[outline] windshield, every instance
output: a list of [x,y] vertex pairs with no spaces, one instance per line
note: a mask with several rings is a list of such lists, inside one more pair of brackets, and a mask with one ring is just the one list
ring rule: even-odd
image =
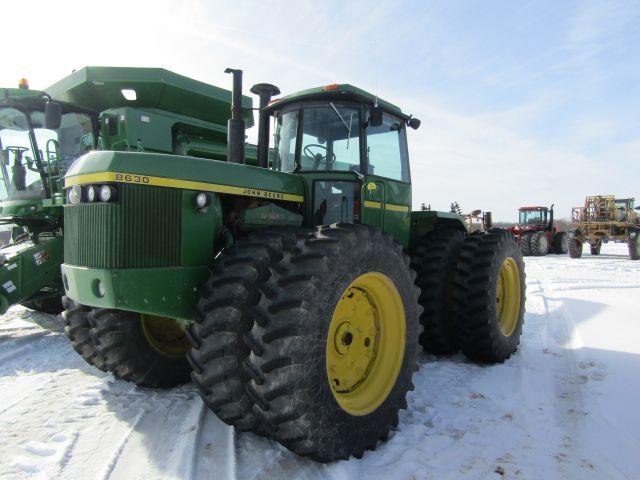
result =
[[[93,148],[92,120],[87,114],[73,113],[65,113],[62,117],[61,127],[57,130],[44,129],[44,112],[34,111],[29,113],[34,135],[34,145],[30,137],[29,126],[26,114],[18,109],[8,107],[0,109],[0,171],[2,178],[0,185],[0,199],[42,198],[43,192],[42,177],[48,178],[49,172],[53,178],[59,178],[75,159],[89,149]],[[39,171],[34,150],[35,148],[43,162],[44,172]]]
[[[310,171],[360,171],[360,122],[359,109],[339,106],[330,103],[325,106],[306,107],[302,110],[292,111],[276,116],[274,164],[275,169],[287,172]],[[301,137],[298,146],[298,125],[301,119]]]
[[545,225],[546,223],[547,214],[545,210],[524,210],[519,213],[520,216],[519,221],[520,225]]

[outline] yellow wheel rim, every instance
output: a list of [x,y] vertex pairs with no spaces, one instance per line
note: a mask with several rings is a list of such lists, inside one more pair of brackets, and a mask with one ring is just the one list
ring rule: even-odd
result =
[[145,314],[141,314],[140,319],[142,328],[146,339],[153,348],[165,356],[174,357],[180,357],[184,356],[191,346],[184,329],[181,325],[178,320],[171,318]]
[[397,288],[391,279],[385,275],[377,272],[368,272],[356,278],[345,290],[337,303],[329,328],[326,349],[326,371],[333,395],[342,409],[352,415],[357,416],[366,415],[374,411],[385,401],[395,384],[404,359],[406,328],[404,306]]
[[516,262],[512,257],[508,257],[503,262],[500,270],[499,275],[496,293],[496,310],[500,329],[503,335],[508,336],[512,335],[518,323],[521,307],[521,285],[519,268]]

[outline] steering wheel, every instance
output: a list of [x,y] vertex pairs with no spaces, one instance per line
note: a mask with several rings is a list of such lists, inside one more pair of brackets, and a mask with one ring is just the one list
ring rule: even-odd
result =
[[[307,158],[313,162],[312,170],[317,170],[322,160],[328,167],[329,163],[334,163],[336,160],[336,156],[332,152],[332,158],[330,162],[327,157],[328,149],[326,146],[319,144],[309,144],[304,147],[303,153]],[[324,155],[320,153],[313,153],[310,147],[314,147],[325,151]]]

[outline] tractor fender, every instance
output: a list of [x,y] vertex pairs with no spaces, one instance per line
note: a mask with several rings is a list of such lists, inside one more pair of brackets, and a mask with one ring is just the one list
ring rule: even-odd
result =
[[458,229],[465,232],[469,232],[463,217],[455,213],[429,210],[430,211],[417,211],[411,212],[411,227],[409,247],[412,249],[418,239],[431,231],[446,228]]

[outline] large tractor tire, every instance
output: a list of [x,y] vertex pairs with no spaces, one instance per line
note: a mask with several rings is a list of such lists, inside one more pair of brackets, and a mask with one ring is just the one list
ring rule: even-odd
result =
[[520,238],[519,246],[522,256],[527,256],[531,255],[531,238],[532,234],[533,233],[529,232],[521,235]]
[[534,256],[546,256],[549,252],[549,242],[547,232],[543,231],[539,231],[532,234],[530,238],[530,254]]
[[62,302],[66,310],[62,314],[65,321],[65,326],[64,330],[74,350],[89,364],[103,371],[107,371],[104,359],[98,351],[97,346],[90,333],[91,325],[89,317],[90,308],[76,303],[67,297],[63,297]]
[[595,256],[600,255],[602,245],[602,241],[600,240],[598,240],[596,244],[590,244],[590,252],[592,256]]
[[365,450],[375,448],[379,440],[386,440],[391,428],[397,425],[399,409],[406,408],[406,393],[413,388],[412,376],[416,366],[420,325],[419,289],[414,285],[415,275],[410,268],[408,258],[390,236],[365,225],[335,224],[298,238],[295,246],[283,245],[280,260],[270,263],[271,277],[261,289],[263,296],[257,307],[259,313],[248,338],[252,351],[245,363],[251,378],[247,388],[255,402],[254,411],[270,436],[297,454],[323,462],[362,456]]
[[40,300],[30,301],[22,303],[23,306],[32,310],[53,315],[57,315],[61,313],[64,309],[61,297],[52,297],[46,299]]
[[582,255],[583,246],[582,242],[577,238],[575,234],[571,235],[568,241],[568,252],[571,258],[580,258]]
[[421,290],[419,301],[423,308],[423,312],[420,318],[423,328],[423,332],[420,336],[420,343],[426,351],[436,354],[448,354],[456,351],[457,347],[453,327],[453,316],[451,310],[451,289],[453,272],[460,249],[466,236],[464,231],[457,229],[444,229],[430,232],[420,239],[411,256],[411,267],[417,274],[416,283]]
[[309,230],[293,229],[265,229],[251,234],[238,240],[235,245],[222,251],[212,265],[210,277],[202,289],[202,296],[195,310],[196,323],[189,331],[193,347],[188,354],[188,359],[193,368],[192,379],[205,403],[220,419],[242,431],[253,430],[260,434],[264,433],[253,412],[253,402],[244,388],[250,377],[244,370],[243,363],[251,350],[245,340],[256,321],[261,321],[259,305],[264,305],[269,292],[266,284],[272,275],[270,268],[276,268],[283,256],[294,248],[300,235],[306,236]]
[[553,237],[552,244],[552,250],[554,254],[565,254],[568,252],[569,236],[566,232],[556,232]]
[[143,387],[158,388],[169,388],[189,382],[191,369],[186,359],[186,354],[190,345],[185,331],[176,320],[168,318],[111,309],[94,308],[87,313],[92,326],[90,333],[96,344],[98,353],[103,357],[106,369],[117,377]]
[[629,256],[631,260],[636,260],[640,259],[640,242],[639,240],[640,232],[631,232],[628,240],[628,244]]
[[484,235],[469,236],[462,247],[455,271],[453,297],[457,338],[463,352],[469,359],[487,363],[502,363],[516,351],[522,330],[525,308],[525,278],[524,263],[516,241],[509,232],[495,229]]

